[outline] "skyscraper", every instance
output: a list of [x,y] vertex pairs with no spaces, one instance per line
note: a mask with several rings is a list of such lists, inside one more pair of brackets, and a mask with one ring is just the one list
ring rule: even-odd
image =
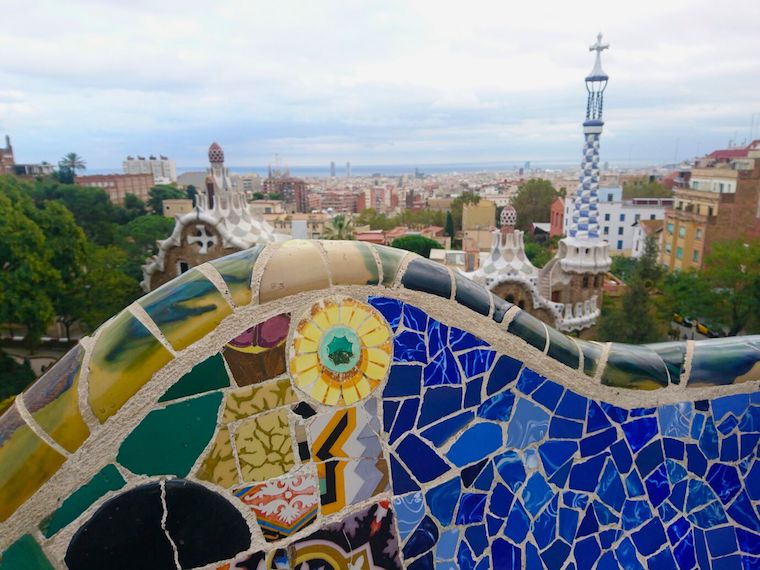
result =
[[335,162],[333,161],[331,161],[330,166],[330,176],[334,178],[336,175],[336,169]]
[[346,163],[346,176],[350,178],[351,176],[351,165],[350,161]]

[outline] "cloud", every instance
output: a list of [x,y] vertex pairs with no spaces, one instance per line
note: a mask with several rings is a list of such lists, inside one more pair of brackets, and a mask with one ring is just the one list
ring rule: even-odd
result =
[[54,160],[73,149],[86,157],[91,167],[117,167],[127,153],[163,153],[176,158],[179,164],[200,165],[210,140],[220,141],[231,164],[266,164],[277,152],[292,165],[350,161],[363,164],[558,159],[579,160],[585,91],[582,80],[594,62],[587,49],[600,28],[613,47],[604,53],[604,65],[611,77],[606,100],[603,151],[609,160],[672,160],[675,140],[685,158],[699,145],[703,151],[726,144],[728,136],[749,137],[750,117],[760,111],[760,37],[756,32],[760,6],[755,0],[738,0],[731,5],[731,17],[714,17],[715,6],[705,0],[641,0],[635,3],[591,2],[581,10],[577,4],[558,0],[515,3],[498,1],[387,0],[383,2],[327,0],[321,2],[228,0],[211,4],[194,0],[69,0],[5,0],[3,33],[0,37],[0,134],[11,133],[20,160]]

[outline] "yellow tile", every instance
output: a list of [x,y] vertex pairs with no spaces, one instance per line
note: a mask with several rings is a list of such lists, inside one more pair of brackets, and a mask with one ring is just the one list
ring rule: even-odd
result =
[[260,302],[264,303],[301,292],[328,288],[330,283],[325,264],[319,251],[315,245],[305,240],[292,240],[285,243],[272,254],[262,275],[259,291]]
[[193,269],[146,295],[138,301],[174,348],[180,350],[194,343],[216,328],[221,321],[232,313],[232,309],[218,290],[199,270]]
[[211,449],[207,453],[196,474],[197,479],[211,482],[226,488],[239,484],[239,480],[233,450],[230,439],[229,430],[225,427],[221,427],[218,431]]
[[244,387],[227,394],[222,422],[227,423],[246,418],[259,413],[292,403],[296,402],[297,398],[293,390],[289,379],[285,378],[276,381]]
[[287,407],[276,411],[265,413],[245,421],[238,426],[235,435],[236,444],[243,482],[262,481],[285,474],[292,469],[295,464],[294,460],[293,445],[290,433]]
[[60,467],[65,462],[65,457],[56,451],[36,435],[23,420],[16,407],[12,405],[0,418],[0,521],[4,521],[10,516],[46,482]]
[[324,241],[323,245],[326,251],[327,260],[331,274],[333,285],[358,285],[377,284],[379,280],[379,274],[377,264],[367,244],[354,241]]
[[88,381],[89,389],[89,403],[94,414],[102,422],[115,413],[160,369],[172,359],[171,355],[151,333],[126,310],[112,320],[102,332],[94,349],[90,360]]

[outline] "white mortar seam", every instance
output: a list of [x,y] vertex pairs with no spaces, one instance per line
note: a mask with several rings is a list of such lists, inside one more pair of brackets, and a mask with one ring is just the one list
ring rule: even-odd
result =
[[78,406],[83,419],[90,430],[90,437],[99,430],[102,424],[98,420],[91,408],[89,404],[89,366],[93,351],[96,344],[96,340],[102,334],[103,326],[94,332],[94,337],[86,337],[80,340],[80,343],[84,349],[84,354],[83,356],[78,379],[77,393]]
[[[444,266],[448,272],[450,277],[451,287],[450,300],[454,301],[456,298],[456,294],[457,290],[456,281],[453,269],[447,266]],[[465,309],[469,309],[463,305],[461,306]]]
[[694,340],[687,340],[685,347],[686,349],[684,357],[683,368],[680,379],[681,385],[684,389],[686,389],[691,372],[696,345]]
[[158,326],[139,303],[135,302],[128,306],[126,310],[130,312],[139,322],[145,326],[148,330],[159,342],[163,347],[167,349],[173,358],[176,358],[178,353],[160,330]]
[[545,345],[543,349],[543,354],[548,355],[549,348],[550,346],[550,342],[549,331],[547,326],[545,323],[541,322],[542,327],[543,326],[545,334],[546,342],[545,340]]
[[382,260],[380,256],[375,247],[371,244],[365,243],[366,247],[370,252],[375,262],[378,272],[378,286],[383,286],[384,272],[383,267]]
[[225,299],[225,301],[234,309],[239,307],[232,299],[229,287],[221,275],[215,267],[209,263],[205,263],[195,268],[212,283]]
[[578,370],[582,372],[584,371],[585,359],[585,355],[581,347],[574,337],[569,335],[565,335],[575,346],[579,353],[579,359]]
[[334,285],[332,274],[330,270],[330,264],[328,260],[327,253],[326,249],[321,241],[317,240],[318,241],[310,241],[314,246],[318,252],[318,254],[321,258],[324,266],[325,271],[328,277],[329,286],[332,288]]
[[65,449],[52,438],[34,419],[26,407],[23,401],[23,395],[20,395],[14,399],[14,404],[17,410],[28,427],[42,440],[48,445],[67,459],[71,456],[71,453]]
[[516,305],[514,305],[508,309],[504,316],[500,325],[502,328],[507,329],[516,315],[522,310]]
[[406,272],[408,265],[415,259],[419,259],[419,257],[411,252],[407,252],[401,259],[399,263],[393,283],[387,286],[394,289],[402,288],[402,279]]
[[251,282],[252,299],[250,305],[257,305],[261,303],[260,296],[260,288],[262,279],[265,272],[273,255],[282,248],[282,244],[270,244],[261,252],[254,265],[252,273]]
[[600,385],[602,381],[602,376],[607,364],[608,359],[612,344],[611,342],[603,343],[603,347],[599,358],[597,364],[597,368],[594,376],[594,380]]
[[168,516],[168,511],[166,501],[166,496],[165,481],[161,480],[159,483],[160,487],[160,493],[162,508],[161,527],[172,548],[174,561],[175,562],[176,570],[182,570],[179,560],[178,551],[177,547],[170,535],[166,527],[166,523]]
[[[178,377],[180,372],[218,351],[227,339],[235,336],[255,323],[280,313],[293,311],[294,304],[305,306],[332,294],[346,294],[359,297],[369,294],[377,295],[377,286],[345,286],[327,290],[310,291],[272,301],[264,307],[249,305],[223,320],[217,328],[165,366],[112,417],[96,437],[92,437],[29,499],[3,524],[6,529],[16,529],[0,536],[1,548],[8,544],[50,512],[51,498],[70,494],[75,489],[76,481],[91,471],[93,475],[114,457],[122,440],[152,408],[158,398]],[[454,326],[478,331],[478,335],[493,346],[495,350],[530,363],[532,369],[584,395],[606,401],[614,401],[622,407],[636,407],[682,401],[685,393],[664,389],[648,392],[626,389],[617,389],[597,384],[591,384],[586,376],[544,356],[538,358],[539,352],[514,335],[505,335],[501,325],[467,311],[457,311],[458,304],[432,295],[403,289],[393,291],[393,297],[411,303],[425,311],[432,317]],[[688,398],[696,400],[758,390],[758,381],[753,381],[740,385],[698,387],[689,391]],[[601,362],[606,362],[607,345]]]

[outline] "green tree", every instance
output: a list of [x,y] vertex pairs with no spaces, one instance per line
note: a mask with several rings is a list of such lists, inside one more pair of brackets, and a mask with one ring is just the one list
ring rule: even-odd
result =
[[12,396],[18,394],[22,391],[35,379],[35,375],[28,361],[24,359],[23,363],[19,363],[13,358],[4,352],[0,350],[0,415],[3,410],[3,401]]
[[165,185],[156,185],[150,189],[149,194],[148,205],[155,215],[163,215],[162,204],[163,200],[172,199],[182,199],[188,196],[182,191],[173,186]]
[[196,199],[198,192],[195,186],[191,184],[187,186],[185,191],[188,199],[192,200],[192,204],[194,208],[196,205]]
[[63,156],[59,162],[59,168],[66,169],[76,174],[76,172],[86,170],[86,162],[81,156],[74,152],[70,152]]
[[124,264],[124,271],[132,277],[138,280],[142,278],[141,266],[146,263],[147,259],[157,253],[157,240],[166,239],[172,232],[174,225],[174,220],[163,216],[148,215],[136,218],[118,229],[117,244],[127,255],[127,259]]
[[[16,324],[26,327],[26,342],[32,345],[37,343],[54,315],[53,303],[48,294],[52,285],[60,284],[60,275],[50,263],[51,251],[46,246],[44,234],[37,224],[27,216],[4,192],[0,192],[0,276],[0,323]],[[0,177],[0,186],[6,177]]]
[[516,227],[522,230],[526,230],[530,229],[531,224],[535,222],[546,222],[550,219],[551,205],[559,195],[552,185],[550,181],[538,178],[529,180],[520,186],[517,193],[512,201],[512,205],[515,209],[517,213],[517,220]]
[[453,217],[451,211],[446,211],[446,219],[445,224],[444,235],[451,237],[453,239],[455,235],[454,224]]
[[636,198],[665,198],[672,197],[673,191],[655,181],[651,181],[647,179],[639,179],[627,182],[623,186],[623,199],[628,200]]
[[350,217],[342,215],[337,215],[329,222],[331,223],[325,225],[322,235],[322,239],[331,240],[350,240],[354,239],[354,230],[353,221]]
[[638,344],[663,340],[665,336],[665,328],[662,321],[658,318],[658,312],[652,296],[657,286],[661,269],[657,264],[658,249],[656,240],[651,235],[647,241],[642,257],[629,278],[625,292],[619,301],[609,298],[605,299],[602,314],[599,320],[598,336],[600,340]]
[[429,258],[431,249],[442,249],[443,247],[436,241],[421,235],[408,235],[395,239],[391,244],[391,246],[396,248],[414,252],[424,257]]
[[133,194],[127,194],[124,198],[124,202],[123,207],[126,213],[126,217],[131,220],[147,214],[145,204],[140,198]]

